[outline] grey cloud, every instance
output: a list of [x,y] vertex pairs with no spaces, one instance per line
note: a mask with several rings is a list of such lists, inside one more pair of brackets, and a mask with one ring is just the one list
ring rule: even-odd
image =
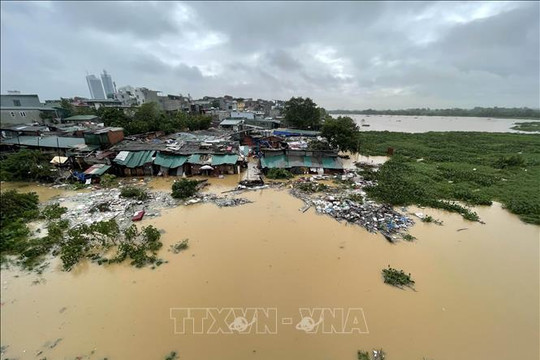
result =
[[[107,68],[118,85],[144,86],[169,93],[190,93],[194,96],[231,94],[237,96],[287,99],[291,96],[309,96],[325,108],[343,108],[429,106],[539,106],[539,3],[519,3],[508,8],[497,3],[359,2],[153,2],[53,2],[49,3],[19,2],[1,2],[1,91],[14,89],[37,94],[43,99],[77,95],[88,96],[84,75],[86,70],[95,73]],[[485,18],[473,20],[469,12],[477,7],[491,8]],[[447,16],[449,12],[468,21],[456,22]]]
[[281,49],[277,49],[279,50],[272,51],[265,54],[265,57],[269,64],[278,68],[285,71],[296,71],[303,67],[300,62],[294,58],[288,53]]

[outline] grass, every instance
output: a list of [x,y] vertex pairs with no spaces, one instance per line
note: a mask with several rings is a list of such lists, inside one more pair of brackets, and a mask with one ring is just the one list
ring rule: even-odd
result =
[[360,152],[366,155],[385,155],[388,147],[392,147],[395,154],[375,175],[379,185],[368,190],[369,194],[379,200],[395,205],[407,205],[416,204],[460,213],[466,220],[479,221],[477,213],[462,205],[490,205],[492,201],[501,202],[506,209],[517,215],[525,222],[540,225],[540,144],[540,136],[529,134],[455,132],[437,133],[433,132],[417,134],[382,132],[363,132],[358,135],[360,143]]

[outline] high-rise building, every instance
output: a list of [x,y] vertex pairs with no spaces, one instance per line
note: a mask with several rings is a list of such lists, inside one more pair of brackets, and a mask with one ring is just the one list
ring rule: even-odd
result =
[[92,99],[106,99],[101,80],[94,75],[87,75],[86,78]]
[[106,97],[109,98],[114,98],[114,94],[116,93],[112,78],[110,74],[107,74],[106,70],[103,70],[103,72],[101,75],[101,80],[103,84],[103,89],[104,87]]

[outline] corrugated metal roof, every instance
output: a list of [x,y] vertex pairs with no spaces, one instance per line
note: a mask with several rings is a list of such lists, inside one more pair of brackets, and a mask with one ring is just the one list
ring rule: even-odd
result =
[[66,121],[90,121],[98,118],[97,116],[93,115],[76,115],[63,119]]
[[305,136],[309,137],[312,136],[312,137],[320,135],[319,131],[306,130],[294,129],[282,128],[278,128],[273,131],[274,135],[285,136]]
[[201,154],[191,154],[187,160],[188,163],[193,164],[202,164],[205,162],[201,162],[200,155]]
[[129,168],[134,168],[139,167],[145,164],[153,161],[153,156],[156,151],[146,151],[128,152],[127,156],[124,151],[121,151],[113,161],[119,165],[128,167]]
[[67,137],[49,136],[38,137],[34,136],[20,136],[6,139],[2,139],[2,143],[11,144],[18,144],[28,146],[37,146],[47,148],[70,148],[74,147],[78,145],[84,145],[84,139],[82,138]]
[[190,155],[186,162],[192,164],[199,164],[201,165],[206,164],[210,164],[211,160],[211,156],[208,154],[193,154],[191,155]]
[[170,155],[166,154],[158,153],[154,161],[154,164],[168,168],[176,168],[181,166],[187,161],[188,157],[189,156],[175,155]]
[[235,154],[226,154],[224,155],[212,155],[211,166],[216,166],[226,164],[235,164],[238,160],[239,156]]
[[241,124],[245,120],[241,119],[226,119],[221,122],[220,121],[220,126],[233,126]]
[[285,155],[279,155],[275,156],[271,156],[263,157],[261,159],[261,166],[264,168],[289,168],[289,165],[287,159]]
[[100,164],[96,164],[84,171],[84,174],[91,175],[101,176],[102,175],[108,170],[109,170],[111,166],[110,165]]
[[274,156],[268,156],[261,158],[261,166],[264,168],[287,168],[298,167],[315,168],[338,169],[343,169],[343,166],[341,162],[338,158],[326,157],[320,159],[315,157],[307,156],[299,157],[301,156],[295,156],[278,155]]

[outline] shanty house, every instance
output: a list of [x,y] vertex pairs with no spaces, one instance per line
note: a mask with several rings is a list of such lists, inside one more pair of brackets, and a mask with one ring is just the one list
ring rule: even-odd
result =
[[161,152],[156,155],[156,157],[154,161],[154,165],[159,166],[159,172],[164,175],[169,175],[182,176],[185,172],[184,165],[189,157],[190,156],[184,155],[180,155],[161,153]]
[[103,149],[107,148],[123,140],[124,138],[124,133],[123,128],[119,127],[106,127],[101,129],[89,131],[84,132],[84,140],[86,144],[99,146],[102,150]]
[[343,165],[336,153],[331,152],[313,151],[301,151],[287,150],[285,151],[265,151],[264,156],[260,158],[260,167],[265,174],[269,169],[275,168],[286,169],[295,174],[303,174],[316,173],[320,174],[327,173],[339,173],[343,172]]
[[154,160],[155,151],[151,150],[152,151],[120,151],[113,161],[117,174],[128,176],[153,176],[153,169],[152,164]]

